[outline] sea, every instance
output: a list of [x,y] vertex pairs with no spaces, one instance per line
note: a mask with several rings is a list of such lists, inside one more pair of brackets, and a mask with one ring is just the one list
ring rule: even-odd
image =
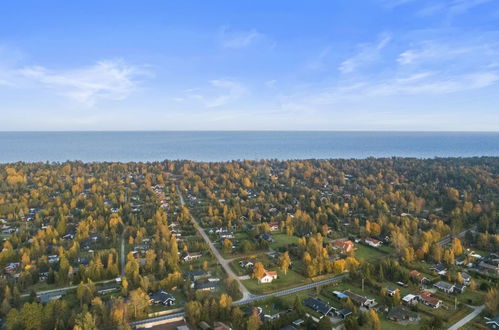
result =
[[499,156],[499,132],[397,132],[321,131],[100,131],[89,132],[0,132],[0,163],[25,162],[63,162],[69,160],[78,160],[86,162],[126,162],[131,161],[144,162],[170,160],[218,161],[273,159],[320,159],[341,158],[345,159],[375,157],[409,157],[424,158],[449,157]]

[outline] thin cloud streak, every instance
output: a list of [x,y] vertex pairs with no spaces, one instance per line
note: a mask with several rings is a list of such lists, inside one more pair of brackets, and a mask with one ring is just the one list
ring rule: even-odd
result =
[[387,46],[391,39],[391,35],[383,34],[378,42],[374,44],[366,44],[360,45],[360,50],[357,54],[350,58],[342,62],[338,68],[340,72],[345,73],[349,73],[354,71],[364,64],[369,63],[376,61],[379,57],[381,51]]
[[222,47],[225,48],[239,49],[248,47],[259,40],[263,38],[264,35],[260,33],[254,29],[247,31],[230,31],[228,28],[224,27],[221,30],[220,36]]
[[73,69],[65,71],[54,71],[41,66],[34,66],[22,68],[18,71],[20,75],[35,82],[54,90],[58,93],[70,98],[78,102],[92,107],[98,100],[122,100],[129,96],[136,88],[138,84],[137,78],[148,74],[147,72],[134,66],[126,64],[123,60],[107,60],[105,61],[100,61],[89,67]]

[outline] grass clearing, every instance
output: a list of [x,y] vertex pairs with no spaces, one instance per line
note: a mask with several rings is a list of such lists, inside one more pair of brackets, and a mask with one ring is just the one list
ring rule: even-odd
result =
[[367,261],[371,260],[375,260],[383,257],[387,257],[389,255],[376,248],[369,247],[364,245],[358,244],[357,246],[356,244],[355,256],[359,259],[363,259]]
[[272,249],[276,250],[282,247],[284,247],[288,245],[295,244],[298,242],[298,237],[294,236],[288,236],[287,234],[283,233],[274,233],[276,234],[272,234],[272,236],[274,240],[270,245]]
[[283,272],[278,271],[278,278],[270,283],[263,283],[261,284],[255,279],[244,280],[243,283],[247,289],[251,292],[255,294],[267,294],[287,289],[305,284],[312,282],[300,274],[292,270],[289,270],[285,276]]

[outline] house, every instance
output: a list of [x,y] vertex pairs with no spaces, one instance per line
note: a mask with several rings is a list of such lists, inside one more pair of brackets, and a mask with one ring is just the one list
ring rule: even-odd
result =
[[55,255],[49,255],[48,257],[48,261],[50,264],[54,264],[58,263],[60,259],[59,256]]
[[339,299],[345,299],[350,298],[347,295],[341,292],[337,291],[333,291],[333,294]]
[[198,325],[198,327],[202,330],[211,330],[211,326],[207,323],[205,321],[201,321]]
[[446,293],[451,293],[454,291],[455,285],[452,284],[444,281],[440,281],[436,283],[433,286],[440,290]]
[[305,323],[305,321],[301,319],[298,319],[292,322],[293,325],[298,327]]
[[264,314],[264,319],[270,321],[272,321],[278,319],[280,317],[280,313],[277,313],[273,314]]
[[75,235],[73,234],[75,233],[69,233],[61,237],[65,240],[73,240]]
[[294,326],[292,325],[289,325],[285,326],[279,329],[280,330],[296,330],[298,329]]
[[254,263],[251,261],[245,260],[247,261],[239,261],[239,264],[241,268],[249,269],[253,269],[254,267]]
[[10,226],[4,226],[2,229],[2,234],[4,235],[8,235],[13,233],[17,231],[17,229]]
[[194,290],[207,291],[214,291],[218,289],[218,282],[207,281],[209,282],[201,283],[196,283],[194,287],[196,289]]
[[277,231],[279,228],[279,223],[277,222],[271,222],[269,223],[270,229],[270,231]]
[[460,258],[456,258],[455,261],[455,265],[462,266],[460,265],[464,265],[465,261],[465,258],[463,257],[458,257]]
[[211,274],[210,272],[202,270],[196,270],[187,273],[187,277],[192,281],[196,281],[203,278],[209,277]]
[[277,272],[275,271],[270,271],[264,270],[264,274],[262,277],[258,278],[258,282],[261,283],[270,283],[275,279],[277,279]]
[[9,263],[4,269],[6,272],[12,275],[14,273],[20,268],[20,263],[18,262],[14,262],[16,263]]
[[304,300],[304,305],[323,315],[328,315],[332,316],[332,312],[334,312],[334,308],[327,303],[322,301],[322,300],[315,298],[308,298]]
[[54,292],[51,292],[42,294],[37,296],[38,301],[43,304],[51,301],[58,300],[64,295],[64,291],[58,291]]
[[48,278],[48,272],[40,272],[39,275],[39,281],[46,281]]
[[407,305],[416,305],[418,302],[418,296],[413,294],[408,294],[402,298],[402,302]]
[[341,239],[337,239],[337,240],[332,241],[333,247],[333,249],[338,250],[342,253],[345,254],[349,253],[353,251],[354,251],[354,243],[350,240]]
[[409,273],[409,274],[412,278],[419,279],[421,275],[421,273],[419,271],[415,270],[411,270]]
[[259,238],[268,242],[271,243],[274,241],[271,235],[266,233],[259,235]]
[[419,300],[424,304],[428,306],[433,308],[437,308],[441,307],[442,303],[442,301],[437,298],[431,296],[431,292],[429,291],[424,291],[419,294]]
[[486,326],[490,329],[499,329],[499,314],[493,318],[486,321]]
[[336,311],[336,315],[341,318],[344,319],[351,315],[352,314],[352,310],[348,309],[349,308],[346,308]]
[[478,265],[479,270],[482,272],[498,275],[499,275],[499,267],[497,266],[492,265],[488,263],[481,261]]
[[370,246],[375,248],[379,248],[381,246],[382,242],[379,240],[372,238],[366,238],[364,241],[366,244]]
[[254,313],[259,316],[263,313],[263,309],[260,307],[254,307],[250,306],[245,309],[245,314],[248,316],[250,316],[254,314]]
[[221,232],[219,232],[219,235],[220,239],[233,239],[234,237],[233,233],[225,231]]
[[172,306],[175,302],[175,298],[170,294],[164,291],[160,290],[149,294],[151,302],[157,304],[162,304],[166,306]]
[[181,226],[179,222],[173,222],[168,225],[168,226],[171,232],[179,232]]
[[345,290],[343,293],[351,299],[351,300],[359,305],[367,308],[374,307],[377,303],[374,298],[369,297],[360,295],[350,291],[351,290]]
[[211,234],[217,234],[224,231],[223,228],[222,228],[212,227],[214,228],[210,228],[208,232]]
[[198,259],[202,257],[202,254],[200,253],[191,253],[187,252],[183,254],[182,259],[185,262],[190,262],[194,260]]
[[447,269],[444,265],[440,264],[436,264],[429,268],[433,271],[433,272],[439,275],[446,275]]
[[465,285],[459,284],[455,284],[454,286],[453,293],[459,293],[459,294],[464,292],[466,287]]
[[224,323],[219,321],[215,321],[213,326],[213,330],[231,330],[233,329]]
[[388,319],[396,322],[405,321],[414,321],[418,319],[418,315],[417,314],[406,309],[405,307],[397,306],[398,307],[393,307],[389,312],[387,316]]
[[282,254],[279,252],[276,251],[272,251],[266,254],[273,259],[275,259],[279,258]]
[[387,286],[386,288],[387,294],[391,297],[393,297],[397,292],[400,293],[400,290],[397,288],[395,288],[391,286]]
[[97,291],[98,294],[102,295],[113,292],[119,289],[114,285],[112,284],[108,285],[106,285],[99,288]]
[[463,278],[463,283],[465,286],[469,286],[471,282],[472,278],[468,273],[463,272],[462,274],[461,272],[462,280]]

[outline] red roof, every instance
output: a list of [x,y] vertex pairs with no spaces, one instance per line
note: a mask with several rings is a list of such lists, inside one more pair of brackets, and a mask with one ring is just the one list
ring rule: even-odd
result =
[[421,275],[420,272],[419,272],[416,270],[412,270],[408,273],[412,276],[415,277],[419,277]]
[[420,293],[420,295],[421,299],[432,305],[436,306],[440,301],[439,299],[431,296],[431,292],[429,291],[424,291]]
[[265,271],[265,275],[270,276],[277,276],[277,272],[275,271]]
[[272,276],[270,277],[277,276],[277,272],[275,271],[270,271],[264,270],[264,274],[263,276],[258,279],[260,279],[266,276]]
[[372,238],[367,238],[364,240],[369,241],[375,244],[378,244],[382,241]]

